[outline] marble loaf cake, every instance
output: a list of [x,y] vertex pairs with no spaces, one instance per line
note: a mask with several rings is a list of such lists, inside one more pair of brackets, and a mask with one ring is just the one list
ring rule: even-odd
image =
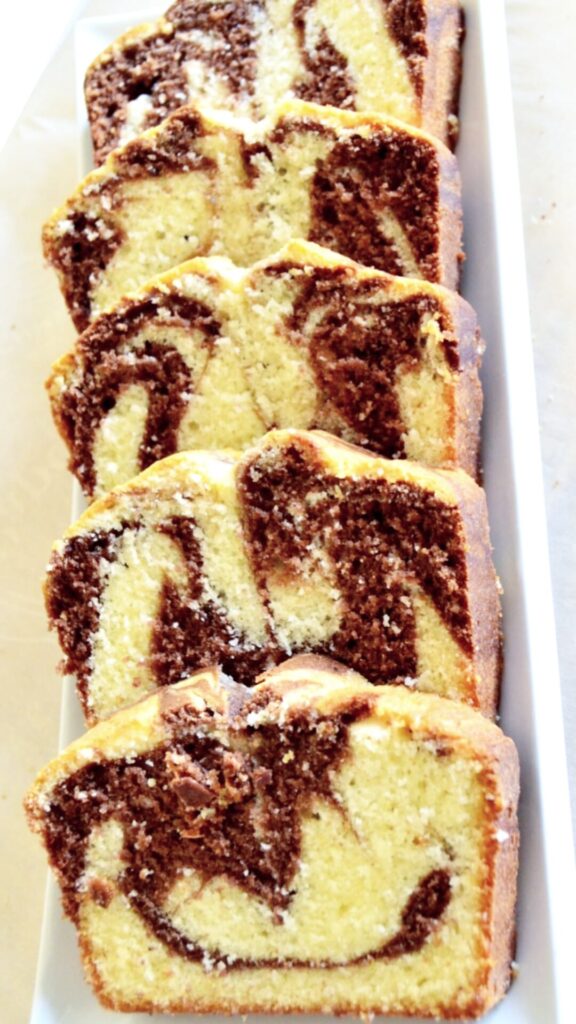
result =
[[425,279],[456,289],[461,255],[461,217],[459,177],[455,157],[431,136],[375,114],[360,114],[294,101],[281,105],[270,119],[257,123],[237,119],[223,112],[202,112],[190,107],[181,108],[160,125],[113,153],[103,166],[90,174],[64,206],[56,211],[44,228],[44,252],[55,269],[76,327],[84,330],[92,317],[153,276],[197,255],[226,255],[243,267],[271,255],[294,237],[320,243],[362,263],[395,274]]
[[100,55],[86,73],[85,94],[97,164],[102,161],[110,151],[161,120],[184,103],[200,101],[257,119],[268,113],[274,104],[290,97],[351,109],[378,111],[426,129],[446,141],[454,141],[456,135],[462,17],[457,0],[411,0],[410,5],[396,0],[273,0],[177,0],[160,20],[139,26],[119,38]]
[[66,913],[76,923],[85,971],[103,1005],[123,1011],[244,1013],[300,1012],[401,1014],[459,1019],[481,1016],[504,994],[510,981],[516,884],[518,767],[515,747],[499,728],[469,708],[441,698],[390,687],[371,687],[357,675],[323,659],[304,657],[283,663],[250,690],[209,668],[114,715],[77,740],[41,773],[26,801],[30,824],[42,837],[61,886]]
[[322,428],[390,458],[406,457],[430,465],[459,466],[476,476],[481,398],[478,369],[482,345],[474,312],[459,296],[438,286],[372,271],[311,243],[293,241],[270,259],[245,272],[220,257],[197,258],[152,281],[145,288],[96,320],[78,339],[75,350],[55,363],[48,385],[54,419],[70,451],[70,466],[90,498],[126,481],[159,458],[190,448],[245,448],[272,427]]
[[321,432],[273,431],[241,456],[208,451],[173,455],[93,504],[55,546],[46,581],[47,609],[65,655],[64,670],[75,675],[86,716],[92,723],[160,686],[177,682],[208,663],[219,664],[242,684],[291,653],[309,652],[330,655],[361,672],[373,682],[403,684],[464,701],[491,715],[495,711],[499,670],[499,601],[489,542],[484,492],[463,471],[434,471],[409,462],[384,460]]

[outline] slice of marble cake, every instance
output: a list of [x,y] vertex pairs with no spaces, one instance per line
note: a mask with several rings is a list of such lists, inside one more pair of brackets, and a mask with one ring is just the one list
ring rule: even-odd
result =
[[373,682],[403,684],[464,701],[491,715],[495,712],[500,665],[499,602],[491,556],[484,491],[463,471],[433,470],[402,460],[385,460],[321,432],[273,431],[245,453],[191,452],[172,455],[94,503],[55,545],[46,582],[47,609],[65,655],[64,670],[75,675],[87,720],[94,722],[160,686],[179,681],[204,664],[217,663],[242,683],[294,652],[327,654],[360,671]]
[[408,458],[430,465],[459,466],[476,476],[482,398],[478,370],[482,346],[475,313],[463,299],[439,286],[372,271],[311,243],[292,242],[271,258],[245,272],[220,257],[197,258],[156,279],[95,321],[79,338],[74,349],[55,364],[47,385],[54,419],[70,451],[70,466],[90,499],[131,478],[159,458],[194,448],[245,448],[272,427],[321,428],[390,458]]
[[440,142],[418,130],[375,114],[360,114],[294,101],[282,104],[268,120],[255,123],[226,114],[185,107],[148,132],[113,153],[102,166],[87,176],[67,202],[53,214],[44,229],[44,254],[57,271],[65,298],[77,328],[84,329],[92,318],[155,275],[197,255],[226,255],[243,267],[271,255],[293,238],[305,238],[375,268],[457,288],[461,255],[461,213],[459,176],[455,158]]
[[101,1002],[112,1009],[139,1012],[402,1014],[467,1020],[485,1013],[506,991],[511,977],[517,861],[518,764],[514,744],[476,711],[438,697],[390,687],[375,687],[333,662],[306,656],[283,663],[250,690],[209,668],[114,715],[75,742],[40,774],[26,801],[31,827],[42,836],[62,890],[65,911],[77,927],[85,972]]
[[274,104],[292,96],[348,109],[379,111],[431,132],[446,142],[455,142],[461,57],[462,19],[460,4],[454,0],[411,0],[410,5],[394,0],[221,0],[177,0],[159,20],[141,25],[123,35],[101,53],[86,73],[85,94],[97,164],[114,148],[154,125],[184,103],[203,102],[257,119],[269,113]]

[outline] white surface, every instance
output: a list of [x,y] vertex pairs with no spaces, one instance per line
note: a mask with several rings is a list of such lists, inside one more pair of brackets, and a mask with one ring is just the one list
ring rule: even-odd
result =
[[576,824],[576,583],[576,434],[574,426],[576,399],[576,346],[573,339],[576,322],[576,289],[574,285],[576,220],[576,132],[574,128],[574,103],[576,96],[576,3],[572,0],[507,0],[506,6],[525,236],[535,365],[548,522],[548,529],[568,753],[569,778],[572,790],[572,818]]
[[[503,15],[499,0],[472,0],[467,6],[468,30],[462,103],[462,136],[458,154],[462,171],[468,257],[462,293],[476,306],[487,342],[483,376],[485,385],[484,462],[496,562],[505,587],[506,674],[503,687],[502,724],[519,745],[522,765],[523,793],[521,808],[522,845],[518,950],[519,976],[507,998],[489,1019],[497,1024],[574,1024],[576,1010],[569,971],[574,905],[572,852],[553,620],[547,558],[543,495],[539,479],[538,430],[532,363],[521,231]],[[103,1024],[107,1021],[138,1021],[140,1016],[112,1015],[101,1010],[82,980],[72,926],[62,921],[53,883],[49,885],[39,976],[31,1024]],[[95,51],[124,27],[122,19],[93,24],[83,38],[82,61],[92,45]],[[81,720],[71,688],[65,689],[61,739],[66,743],[82,729]]]
[[0,95],[2,99],[0,106],[0,149],[8,137],[46,64],[61,42],[71,20],[79,16],[87,0],[31,0],[9,3],[5,0],[5,7],[2,11],[2,30],[0,34]]

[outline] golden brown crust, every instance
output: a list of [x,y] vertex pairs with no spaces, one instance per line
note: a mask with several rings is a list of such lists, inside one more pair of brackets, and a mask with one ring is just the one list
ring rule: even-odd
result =
[[[139,1002],[136,1007],[133,1002],[110,998],[95,967],[85,959],[85,944],[80,938],[79,943],[85,972],[99,1001],[105,1008],[121,1012],[128,1012],[184,1014],[224,1014],[231,1015],[264,1014],[277,1017],[288,1013],[285,1007],[275,1008],[252,999],[248,1008],[243,1003],[228,1001],[224,1004],[216,1002],[211,1004],[186,1001],[172,1002],[168,1011],[158,1002]],[[480,993],[464,1009],[451,1004],[439,1005],[431,1010],[418,1007],[412,1011],[404,1007],[401,1011],[402,1019],[450,1020],[465,1021],[481,1017],[488,1012],[508,989],[504,989],[495,1001]],[[363,1020],[372,1016],[393,1017],[397,1018],[398,1014],[396,1010],[385,1011],[377,1001],[371,1006],[362,1006],[331,1002],[328,1007],[322,1000],[312,1004],[290,1006],[289,1015],[324,1014],[339,1017],[354,1017]]]
[[439,162],[439,183],[440,187],[439,216],[440,262],[440,276],[436,279],[452,291],[458,291],[460,284],[461,266],[465,257],[462,245],[462,217],[460,176],[458,166],[453,156],[446,151],[441,154]]
[[426,64],[422,105],[422,126],[441,139],[453,150],[456,146],[458,135],[458,114],[459,96],[462,68],[462,47],[464,39],[464,12],[459,0],[428,0],[427,7],[428,12],[426,40],[428,58]]
[[458,464],[479,483],[481,466],[479,447],[479,433],[483,403],[483,394],[478,372],[478,365],[484,351],[484,343],[481,337],[477,317],[471,306],[457,295],[451,295],[448,300],[452,321],[454,334],[460,341],[459,348],[460,372],[455,397],[454,422],[455,450],[458,457]]
[[[491,550],[488,515],[485,492],[477,487],[475,504],[466,503],[463,513],[467,540],[466,549],[467,572],[470,591],[470,612],[473,623],[475,657],[477,666],[479,686],[479,708],[497,708],[503,666],[502,657],[502,615],[494,566],[488,554]],[[465,484],[462,490],[463,496],[469,489]],[[457,484],[457,489],[463,484],[461,480]]]
[[479,433],[483,404],[483,392],[476,368],[470,363],[462,368],[456,390],[455,425],[454,429],[456,441],[455,445],[458,456],[458,463],[475,479],[481,484],[481,462],[479,446]]
[[488,912],[499,911],[495,918],[497,923],[491,938],[490,953],[494,968],[487,980],[487,989],[494,1000],[500,998],[508,989],[512,981],[511,964],[514,956],[516,935],[515,918],[516,891],[520,837],[516,817],[516,809],[518,798],[518,771],[517,760],[510,756],[506,762],[502,757],[499,765],[503,781],[501,785],[502,799],[501,815],[489,841],[492,847],[496,846],[491,883],[491,906],[488,906],[488,895],[486,900]]

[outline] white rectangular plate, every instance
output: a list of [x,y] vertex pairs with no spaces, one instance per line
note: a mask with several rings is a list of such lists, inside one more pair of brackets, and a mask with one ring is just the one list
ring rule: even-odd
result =
[[[518,743],[522,769],[521,830],[522,834],[517,956],[518,975],[506,999],[489,1015],[491,1024],[573,1024],[576,1020],[572,968],[576,914],[570,820],[541,470],[513,120],[502,0],[466,0],[467,32],[461,105],[461,136],[458,149],[464,197],[466,260],[462,292],[477,310],[487,344],[483,370],[485,396],[483,459],[496,563],[504,588],[505,662],[501,712],[503,729]],[[105,1024],[168,1020],[164,1017],[116,1014],[102,1010],[82,977],[73,926],[62,919],[56,883],[49,880],[31,1024]],[[88,63],[119,33],[148,17],[140,16],[91,19],[77,25],[78,114],[81,138],[81,174],[90,170],[91,152],[82,96],[82,78]],[[64,746],[82,732],[82,720],[71,682],[65,681],[60,742]],[[83,509],[79,490],[75,490],[74,517]],[[307,1017],[307,1022],[327,1020],[320,1017]]]

